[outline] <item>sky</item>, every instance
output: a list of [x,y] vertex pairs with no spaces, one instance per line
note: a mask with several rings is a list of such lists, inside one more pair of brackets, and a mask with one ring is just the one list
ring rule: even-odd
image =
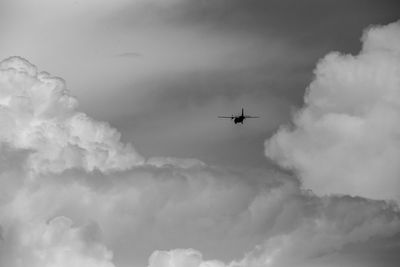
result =
[[[165,267],[398,266],[400,251],[400,142],[400,21],[397,1],[326,1],[152,0],[81,1],[19,0],[1,0],[0,5],[0,181],[0,267],[40,266]],[[238,126],[217,116],[239,113],[242,107],[248,114],[261,116]]]

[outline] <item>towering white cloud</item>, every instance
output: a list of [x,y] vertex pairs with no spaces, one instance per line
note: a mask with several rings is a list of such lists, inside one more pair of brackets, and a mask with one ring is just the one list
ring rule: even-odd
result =
[[357,55],[345,55],[335,52],[329,54],[318,63],[315,72],[315,78],[307,90],[305,105],[294,117],[293,126],[284,126],[270,139],[266,141],[266,155],[285,168],[291,169],[300,175],[305,187],[321,194],[334,193],[356,195],[377,199],[400,199],[400,42],[400,21],[385,26],[373,27],[366,30],[362,38],[363,44],[361,52]]
[[35,151],[29,156],[28,168],[36,172],[61,172],[67,169],[76,168],[83,168],[89,171],[96,169],[104,171],[127,169],[144,161],[140,157],[131,146],[120,143],[120,134],[106,123],[96,121],[76,110],[77,102],[69,93],[63,80],[44,72],[38,72],[37,68],[26,60],[19,57],[12,57],[0,62],[0,141],[4,142],[17,149],[23,149]]

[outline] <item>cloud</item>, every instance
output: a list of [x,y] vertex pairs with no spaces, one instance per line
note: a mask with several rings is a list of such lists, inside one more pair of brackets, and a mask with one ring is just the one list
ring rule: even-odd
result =
[[297,264],[301,266],[308,266],[312,264],[313,260],[337,253],[338,255],[346,253],[342,250],[346,244],[361,243],[366,241],[373,237],[388,237],[398,233],[400,225],[400,219],[397,207],[389,205],[384,202],[374,202],[359,198],[343,197],[331,197],[320,200],[316,200],[317,203],[315,212],[312,216],[308,217],[292,232],[285,234],[276,236],[267,240],[255,250],[247,255],[242,261],[240,266],[284,266],[291,266]]
[[177,249],[170,251],[154,251],[150,258],[148,267],[168,267],[172,266],[177,267],[223,267],[227,266],[223,263],[218,261],[203,261],[202,254],[198,251],[191,249]]
[[[278,180],[271,180],[269,185],[262,183],[258,187],[234,174],[199,166],[181,168],[170,165],[163,167],[148,166],[118,174],[105,174],[80,172],[75,170],[55,176],[51,174],[39,177],[32,181],[20,186],[10,200],[0,206],[0,222],[4,235],[4,244],[12,253],[8,254],[24,258],[26,251],[17,250],[23,244],[16,242],[16,248],[10,245],[31,221],[41,225],[55,217],[64,216],[70,218],[77,226],[84,225],[89,221],[95,221],[102,233],[104,246],[114,252],[114,263],[119,266],[128,266],[132,264],[143,266],[147,257],[156,249],[194,246],[208,255],[227,259],[240,255],[266,236],[274,234],[275,215],[280,214],[281,210],[291,209],[296,207],[286,207],[285,202],[297,188],[288,181],[286,185]],[[289,222],[284,222],[280,227],[284,230],[294,226]],[[265,232],[264,225],[269,225],[273,228]],[[269,210],[267,214],[260,212],[264,209]]]
[[[269,261],[271,266],[285,266],[298,262],[305,265],[315,258],[340,253],[345,245],[362,243],[371,238],[389,238],[400,231],[400,214],[396,205],[361,198],[341,197],[320,198],[300,191],[298,184],[285,177],[277,175],[264,177],[264,181],[250,180],[250,176],[236,176],[231,173],[198,166],[181,168],[169,165],[164,167],[142,167],[138,170],[130,170],[123,173],[101,174],[72,171],[57,175],[42,176],[21,186],[9,201],[0,205],[0,224],[3,230],[2,251],[9,259],[21,258],[23,263],[30,262],[32,251],[46,251],[46,260],[52,260],[51,255],[67,247],[73,253],[88,259],[102,255],[94,259],[119,266],[144,266],[147,257],[151,254],[148,265],[162,267],[169,257],[178,266],[189,263],[201,266],[221,266],[223,260],[226,266],[265,266],[264,262]],[[35,231],[31,229],[52,229],[59,225],[50,223],[60,217],[63,233],[60,244],[50,242],[46,248],[41,247],[46,230]],[[90,235],[78,235],[76,243],[90,247],[82,250],[81,245],[71,246],[70,233],[86,228]],[[36,232],[35,238],[30,238],[27,244],[22,237]],[[194,247],[194,250],[176,250],[177,247]],[[61,257],[59,263],[68,264],[67,258]],[[112,252],[114,257],[107,256]]]
[[400,155],[399,133],[400,103],[400,21],[384,26],[378,26],[367,29],[362,37],[363,47],[358,55],[347,55],[333,52],[324,57],[318,64],[315,70],[315,77],[307,90],[304,107],[294,115],[293,126],[284,126],[270,139],[265,142],[266,155],[277,162],[282,167],[293,170],[301,177],[304,186],[320,194],[348,194],[377,199],[400,199],[400,166],[398,162]]
[[63,217],[58,217],[51,220],[47,223],[28,223],[18,229],[19,231],[14,238],[17,246],[14,251],[8,251],[10,254],[0,252],[1,257],[0,262],[1,266],[16,266],[49,267],[53,266],[62,267],[79,267],[83,266],[92,267],[116,267],[111,261],[113,255],[99,240],[98,228],[95,224],[91,224],[79,227],[73,226],[73,222],[69,218]]
[[44,72],[39,72],[35,66],[23,58],[17,57],[11,57],[0,62],[0,108],[1,126],[0,140],[17,149],[32,150],[33,152],[27,161],[28,168],[36,172],[61,172],[67,169],[76,168],[82,168],[89,171],[96,169],[106,171],[126,169],[143,162],[143,158],[129,145],[125,145],[120,142],[120,134],[106,123],[95,121],[85,114],[76,110],[77,100],[70,95],[63,80]]
[[158,167],[168,166],[184,168],[190,168],[198,166],[198,167],[202,167],[206,166],[206,164],[196,159],[188,159],[190,158],[184,159],[169,157],[152,157],[147,160],[146,163]]
[[[400,214],[396,205],[359,198],[343,197],[327,197],[322,199],[310,196],[299,200],[303,205],[308,202],[309,207],[302,206],[300,219],[296,224],[295,228],[290,231],[283,231],[278,234],[265,239],[263,243],[258,245],[240,260],[227,263],[222,263],[218,261],[205,261],[199,252],[190,250],[155,251],[149,259],[149,267],[163,267],[168,262],[175,266],[180,266],[182,262],[189,261],[195,266],[257,267],[266,266],[311,266],[320,260],[335,254],[343,258],[346,253],[342,250],[346,244],[359,244],[367,241],[373,237],[391,237],[400,231]],[[332,262],[327,263],[337,267],[337,258]],[[349,261],[349,266],[358,263]],[[279,213],[278,217],[285,216]]]

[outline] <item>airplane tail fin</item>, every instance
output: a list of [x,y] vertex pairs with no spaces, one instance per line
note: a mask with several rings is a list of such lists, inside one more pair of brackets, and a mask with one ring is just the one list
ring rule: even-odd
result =
[[244,109],[242,107],[242,116],[244,116]]

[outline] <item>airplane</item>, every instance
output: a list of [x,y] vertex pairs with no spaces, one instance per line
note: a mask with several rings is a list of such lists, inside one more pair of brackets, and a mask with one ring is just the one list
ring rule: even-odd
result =
[[248,118],[260,118],[257,116],[249,116],[244,114],[244,110],[242,107],[241,114],[237,115],[233,116],[235,115],[227,116],[218,116],[218,118],[229,118],[234,121],[235,124],[239,123],[243,124],[243,121]]

